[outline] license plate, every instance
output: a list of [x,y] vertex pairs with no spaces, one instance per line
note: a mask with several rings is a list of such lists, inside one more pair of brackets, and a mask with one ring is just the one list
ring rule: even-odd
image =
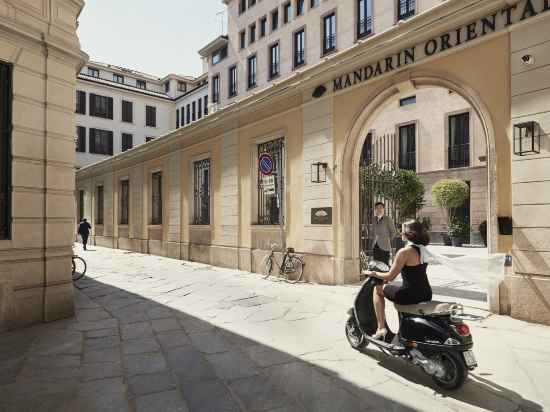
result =
[[467,366],[470,367],[477,366],[477,362],[474,355],[473,351],[469,350],[471,351],[467,351],[463,352],[464,359]]

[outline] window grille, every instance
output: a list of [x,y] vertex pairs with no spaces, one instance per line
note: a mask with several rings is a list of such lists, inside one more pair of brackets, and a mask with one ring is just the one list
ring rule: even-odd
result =
[[103,186],[98,186],[96,190],[96,216],[95,223],[98,225],[103,225],[104,219],[104,190]]
[[152,192],[151,190],[152,198],[152,210],[151,225],[161,225],[162,223],[162,172],[156,172],[152,174]]
[[[270,154],[273,159],[273,179],[265,177],[258,171],[258,224],[263,225],[275,225],[284,223],[284,216],[282,216],[283,207],[284,179],[284,138],[281,138],[258,145],[258,159],[262,154],[266,153]],[[271,182],[275,185],[274,190]]]
[[86,151],[86,128],[81,126],[77,126],[76,129],[77,134],[76,145],[76,152],[80,152],[85,153]]
[[411,124],[409,125],[401,126],[399,129],[399,168],[407,170],[416,170],[416,124]]
[[414,15],[415,13],[415,5],[416,1],[414,0],[398,0],[398,20],[406,19],[407,18]]
[[12,124],[12,66],[4,63],[0,63],[0,239],[9,239],[11,236],[11,146]]
[[198,225],[210,225],[210,159],[204,159],[194,163],[194,215],[193,224]]
[[448,159],[448,167],[451,168],[470,167],[470,136],[469,129],[470,117],[468,112],[456,115],[449,116],[449,136]]
[[122,180],[120,183],[120,217],[119,224],[124,225],[128,225],[129,219],[129,180]]
[[357,5],[357,14],[358,18],[357,23],[357,38],[360,39],[367,36],[371,34],[373,29],[373,20],[370,8],[372,0],[358,0]]

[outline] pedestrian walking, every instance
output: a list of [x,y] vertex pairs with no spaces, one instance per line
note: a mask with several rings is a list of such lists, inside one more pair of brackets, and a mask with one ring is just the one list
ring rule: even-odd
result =
[[91,226],[88,222],[86,218],[84,218],[80,223],[78,229],[78,234],[81,236],[84,250],[87,250],[87,244],[91,228]]
[[375,205],[375,219],[373,223],[374,242],[373,251],[373,259],[389,264],[391,247],[392,241],[397,232],[393,221],[390,216],[385,215],[385,205],[381,202],[377,202]]

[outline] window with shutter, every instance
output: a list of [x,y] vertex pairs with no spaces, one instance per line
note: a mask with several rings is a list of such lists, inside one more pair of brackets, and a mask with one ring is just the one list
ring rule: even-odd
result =
[[7,64],[0,63],[0,239],[10,239],[11,235],[11,144],[12,122],[12,66]]
[[120,182],[120,212],[119,225],[128,225],[129,219],[129,180],[125,179]]
[[152,174],[152,189],[151,196],[152,204],[151,202],[152,207],[151,224],[154,225],[158,225],[162,224],[162,172],[157,172]]
[[123,100],[122,103],[122,122],[133,123],[133,104],[132,102]]
[[122,146],[121,148],[122,152],[126,151],[133,148],[133,135],[131,134],[126,133],[122,133]]
[[90,116],[99,117],[113,120],[113,98],[105,96],[97,95],[90,92]]
[[77,126],[77,136],[76,147],[76,151],[79,152],[85,153],[86,151],[86,128],[81,126]]
[[94,154],[111,155],[113,154],[113,132],[109,131],[91,128],[89,131],[89,152]]
[[146,106],[146,126],[149,127],[156,127],[156,107],[150,106]]
[[78,114],[82,114],[85,115],[86,113],[86,92],[82,91],[77,91],[76,94],[76,108],[75,112]]

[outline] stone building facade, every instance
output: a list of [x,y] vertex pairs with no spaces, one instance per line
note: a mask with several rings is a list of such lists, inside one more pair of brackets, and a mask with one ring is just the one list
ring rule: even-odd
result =
[[[220,108],[216,113],[153,141],[146,150],[130,151],[77,171],[77,190],[86,192],[85,213],[92,219],[94,243],[261,272],[261,262],[271,242],[292,247],[305,258],[305,278],[333,285],[357,281],[359,274],[359,166],[363,145],[384,102],[411,96],[411,91],[437,87],[452,91],[466,100],[478,117],[486,138],[488,233],[489,252],[506,252],[514,247],[514,274],[507,279],[501,291],[501,310],[519,318],[549,323],[550,274],[545,239],[546,217],[550,203],[547,198],[548,142],[544,113],[548,112],[545,82],[550,4],[544,0],[522,0],[512,4],[495,0],[472,0],[465,2],[444,2],[350,48],[331,54],[329,58],[242,99],[239,103]],[[542,129],[539,154],[513,155],[514,129],[517,122],[536,122]],[[266,153],[271,155],[274,179],[259,176],[259,157]]]
[[71,276],[71,262],[74,225],[74,130],[75,126],[74,111],[76,75],[88,58],[81,50],[76,32],[77,19],[84,5],[82,0],[45,0],[41,1],[15,0],[8,2],[0,2],[0,60],[2,105],[0,148],[0,286],[0,330],[71,316],[73,312],[73,288]]

